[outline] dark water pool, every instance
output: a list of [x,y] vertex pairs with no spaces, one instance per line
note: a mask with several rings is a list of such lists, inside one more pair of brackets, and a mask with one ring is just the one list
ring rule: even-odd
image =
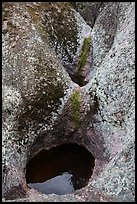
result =
[[43,149],[32,159],[27,163],[26,170],[26,181],[28,185],[30,188],[34,188],[45,194],[50,194],[54,193],[60,195],[66,194],[70,193],[87,185],[88,182],[90,177],[91,177],[94,166],[94,158],[90,152],[83,146],[74,143],[71,143],[67,144],[63,144],[48,150]]

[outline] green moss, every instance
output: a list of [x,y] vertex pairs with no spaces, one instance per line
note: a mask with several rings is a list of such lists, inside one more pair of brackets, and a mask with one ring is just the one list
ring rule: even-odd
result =
[[72,113],[71,111],[72,116],[72,120],[74,124],[75,127],[78,128],[80,124],[80,93],[78,91],[74,91],[70,98],[71,100],[71,107]]
[[84,86],[86,83],[84,80],[85,77],[84,77],[82,72],[84,71],[84,66],[86,65],[88,56],[90,51],[91,39],[91,37],[87,37],[89,38],[85,38],[82,46],[81,51],[78,62],[78,66],[76,74],[77,82],[80,86]]
[[81,52],[78,63],[78,71],[81,72],[83,68],[86,64],[88,55],[90,50],[91,38],[90,36],[89,38],[85,38],[83,43]]
[[87,62],[87,60],[90,50],[91,41],[91,37],[87,37],[89,38],[85,38],[82,46],[81,52],[79,57],[78,66],[76,74],[78,80],[78,84],[80,85],[84,85],[84,79],[82,75],[83,69]]

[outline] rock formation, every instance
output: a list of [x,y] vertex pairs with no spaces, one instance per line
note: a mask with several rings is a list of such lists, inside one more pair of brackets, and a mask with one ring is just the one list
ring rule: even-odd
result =
[[[2,185],[3,201],[14,202],[25,202],[29,201],[42,202],[77,202],[81,201],[86,202],[96,201],[103,202],[135,202],[135,163],[134,159],[135,121],[135,8],[135,2],[78,2],[74,3],[64,2],[2,2],[2,101],[3,99],[2,114]],[[66,142],[71,142],[73,141],[83,145],[90,150],[95,158],[95,166],[93,174],[87,186],[71,194],[59,196],[54,194],[50,195],[45,195],[33,189],[28,189],[25,179],[25,170],[26,162],[38,152],[41,148],[48,148]],[[86,44],[86,38],[90,40]]]

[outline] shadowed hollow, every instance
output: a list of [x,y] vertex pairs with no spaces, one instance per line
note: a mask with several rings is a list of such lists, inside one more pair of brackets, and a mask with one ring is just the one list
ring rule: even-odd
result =
[[91,177],[94,166],[94,158],[90,152],[83,146],[79,145],[75,143],[69,143],[67,144],[62,144],[56,147],[51,148],[50,150],[46,150],[44,149],[42,150],[34,157],[29,161],[28,162],[26,168],[26,181],[28,185],[30,188],[34,188],[41,192],[46,194],[50,194],[54,193],[60,195],[66,194],[70,193],[87,185],[88,182],[90,177]]

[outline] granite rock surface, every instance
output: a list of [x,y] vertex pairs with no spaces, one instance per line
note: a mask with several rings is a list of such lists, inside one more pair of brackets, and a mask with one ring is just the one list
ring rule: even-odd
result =
[[[135,41],[135,2],[86,2],[85,4],[77,1],[75,5],[65,2],[60,2],[54,3],[50,2],[40,3],[36,2],[30,3],[18,2],[4,2],[2,10],[2,87],[3,112],[2,115],[2,165],[3,171],[2,178],[3,202],[26,202],[30,201],[35,202],[94,202],[135,202],[135,143]],[[87,186],[70,194],[61,196],[53,194],[49,195],[44,195],[33,189],[29,189],[26,184],[25,177],[25,168],[27,160],[42,148],[47,148],[65,142],[73,142],[85,145],[95,158],[95,165],[93,174]],[[90,35],[92,39],[93,62],[88,64],[89,74],[86,76],[87,84],[81,87],[70,79],[68,68],[70,67],[76,69],[72,66],[74,54],[78,58],[84,39]],[[73,102],[77,102],[78,106],[74,113]],[[97,10],[96,14],[93,13],[92,10]],[[72,30],[67,33],[66,28]],[[88,12],[87,18],[84,14]]]

